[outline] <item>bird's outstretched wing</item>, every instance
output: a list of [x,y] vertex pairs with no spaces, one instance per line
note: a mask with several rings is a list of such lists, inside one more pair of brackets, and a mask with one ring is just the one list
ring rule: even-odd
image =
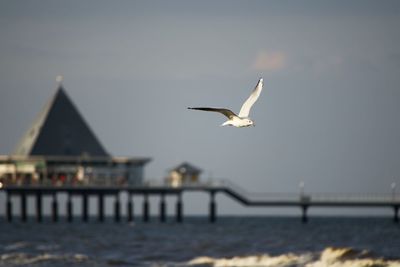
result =
[[250,110],[251,108],[258,98],[262,90],[263,84],[263,80],[264,79],[260,78],[255,88],[249,97],[244,103],[241,108],[239,113],[239,117],[243,118],[244,117],[248,117],[250,112]]
[[214,112],[218,112],[222,114],[228,118],[228,119],[232,119],[233,117],[237,117],[237,115],[235,113],[228,109],[222,108],[218,108],[200,107],[188,107],[188,109],[196,110],[209,111]]

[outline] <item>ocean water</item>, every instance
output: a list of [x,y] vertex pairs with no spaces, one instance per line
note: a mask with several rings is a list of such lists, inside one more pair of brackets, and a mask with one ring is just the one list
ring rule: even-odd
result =
[[302,224],[298,217],[219,217],[216,223],[210,225],[205,217],[186,217],[183,224],[175,223],[171,217],[168,223],[159,223],[155,217],[150,223],[137,222],[131,223],[115,223],[111,221],[103,223],[92,222],[86,223],[76,221],[72,223],[62,222],[55,223],[47,222],[37,223],[33,221],[25,223],[17,222],[9,223],[0,221],[0,266],[42,266],[67,267],[74,266],[307,266],[311,267],[334,266],[400,266],[400,224],[395,224],[388,218],[329,218],[325,217],[311,218],[308,224]]

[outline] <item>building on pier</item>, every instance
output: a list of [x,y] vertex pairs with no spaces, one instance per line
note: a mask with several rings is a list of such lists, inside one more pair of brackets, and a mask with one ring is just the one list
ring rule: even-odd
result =
[[55,94],[44,107],[17,146],[13,154],[0,156],[0,185],[47,185],[51,186],[72,185],[103,185],[107,186],[124,185],[142,185],[144,177],[144,166],[151,160],[148,158],[114,157],[107,152],[67,94],[60,80]]
[[179,187],[185,185],[194,185],[200,183],[199,178],[202,171],[202,170],[196,167],[189,163],[185,162],[183,162],[169,171],[169,175],[166,177],[165,181],[168,186],[177,187]]

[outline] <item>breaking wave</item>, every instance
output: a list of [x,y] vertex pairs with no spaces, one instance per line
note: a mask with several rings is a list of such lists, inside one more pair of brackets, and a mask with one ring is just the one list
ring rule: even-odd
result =
[[13,253],[8,253],[0,255],[0,266],[12,266],[29,265],[42,263],[47,262],[66,262],[74,264],[75,263],[79,263],[84,262],[89,260],[88,256],[81,254],[61,254],[63,255],[45,253],[41,254],[34,254],[26,253],[17,252]]
[[400,258],[396,259],[387,259],[375,257],[369,251],[361,251],[350,248],[336,248],[330,247],[325,249],[320,253],[315,254],[311,253],[299,254],[291,253],[273,256],[266,254],[247,256],[227,258],[197,257],[187,263],[188,265],[193,266],[233,267],[291,267],[295,266],[314,267],[400,267]]

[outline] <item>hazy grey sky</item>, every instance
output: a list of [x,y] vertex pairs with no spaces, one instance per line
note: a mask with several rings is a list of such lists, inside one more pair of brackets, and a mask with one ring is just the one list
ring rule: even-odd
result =
[[[297,191],[299,181],[305,181],[306,191],[341,192],[389,192],[391,182],[396,181],[400,187],[400,1],[96,1],[8,1],[0,0],[0,119],[1,127],[0,154],[9,154],[30,124],[56,89],[55,77],[62,73],[66,90],[108,151],[114,155],[153,157],[153,161],[146,167],[146,177],[159,180],[166,175],[166,170],[184,161],[188,161],[204,170],[204,180],[210,176],[228,178],[251,191]],[[258,126],[242,129],[219,127],[225,118],[215,114],[186,110],[188,106],[227,106],[237,112],[260,77],[265,79],[264,91],[250,114]]]

